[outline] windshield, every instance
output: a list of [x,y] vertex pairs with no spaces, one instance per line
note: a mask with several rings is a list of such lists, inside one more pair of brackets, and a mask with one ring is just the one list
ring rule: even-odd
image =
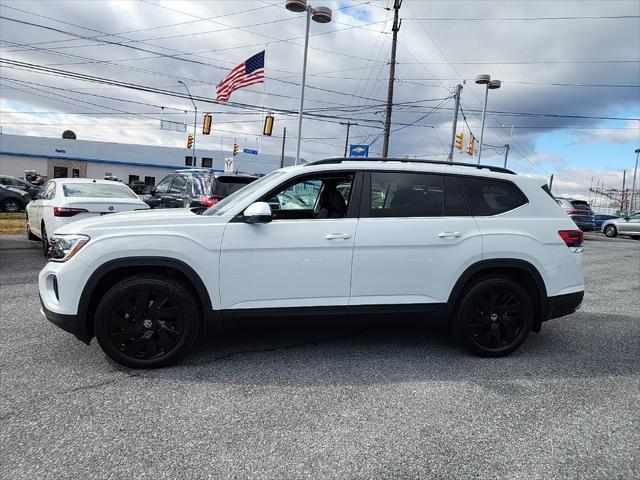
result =
[[84,197],[107,198],[139,198],[127,186],[115,183],[113,184],[95,183],[92,182],[88,183],[76,183],[62,184],[64,197]]
[[204,212],[203,215],[222,216],[240,204],[262,187],[262,185],[284,175],[287,172],[278,170],[271,173],[247,185],[228,196]]

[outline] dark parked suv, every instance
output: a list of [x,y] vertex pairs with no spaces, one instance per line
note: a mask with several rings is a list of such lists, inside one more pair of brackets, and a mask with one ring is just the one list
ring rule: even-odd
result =
[[556,202],[560,205],[582,231],[593,231],[595,228],[595,224],[594,213],[589,205],[586,201],[567,198],[555,198]]
[[152,208],[207,208],[215,205],[218,201],[257,179],[257,176],[245,174],[223,173],[216,173],[208,169],[189,169],[177,171],[163,178],[144,200]]

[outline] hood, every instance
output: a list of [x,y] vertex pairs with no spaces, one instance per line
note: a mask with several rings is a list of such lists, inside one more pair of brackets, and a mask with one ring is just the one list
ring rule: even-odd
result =
[[60,234],[72,234],[85,233],[91,236],[117,230],[126,230],[132,232],[149,229],[178,230],[185,227],[205,223],[211,224],[216,223],[226,223],[227,218],[210,216],[206,217],[192,213],[189,209],[157,209],[118,213],[94,217],[70,223],[59,228],[54,232]]

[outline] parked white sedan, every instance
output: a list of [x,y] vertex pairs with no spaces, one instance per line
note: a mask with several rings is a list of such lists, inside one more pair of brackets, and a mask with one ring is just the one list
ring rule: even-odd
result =
[[60,178],[50,180],[44,185],[36,197],[26,206],[26,218],[27,234],[29,239],[42,241],[44,254],[47,255],[50,237],[58,227],[79,220],[112,213],[149,209],[148,205],[141,200],[128,186],[114,181],[79,178]]

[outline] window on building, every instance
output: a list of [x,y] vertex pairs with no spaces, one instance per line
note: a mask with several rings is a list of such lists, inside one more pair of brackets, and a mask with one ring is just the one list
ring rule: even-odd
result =
[[[128,178],[129,179],[128,183],[131,184],[134,182],[140,181],[139,180],[139,176],[137,175],[129,175]],[[149,178],[148,176],[147,178]]]
[[185,165],[188,166],[196,166],[197,157],[187,156],[185,156]]
[[201,167],[202,166],[204,168],[212,168],[213,162],[212,158],[203,157],[201,161],[202,163]]
[[72,169],[72,177],[75,178],[79,178],[80,176],[80,170],[78,169]]
[[154,186],[155,184],[155,177],[151,176],[145,176],[145,180],[144,181],[146,186]]
[[68,176],[68,168],[66,167],[54,166],[54,178],[67,178]]

